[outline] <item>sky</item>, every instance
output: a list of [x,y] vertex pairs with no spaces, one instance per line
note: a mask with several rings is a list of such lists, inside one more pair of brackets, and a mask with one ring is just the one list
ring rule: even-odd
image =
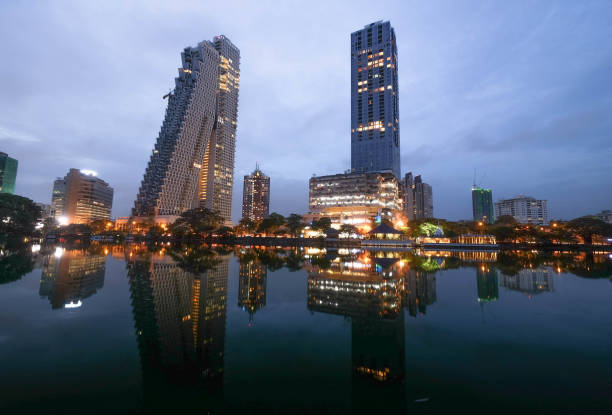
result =
[[456,220],[471,218],[471,187],[473,182],[492,189],[494,201],[523,194],[547,200],[551,219],[568,219],[612,208],[612,2],[606,1],[375,1],[250,1],[133,1],[78,2],[62,1],[0,1],[0,150],[19,160],[16,193],[49,204],[54,178],[66,175],[70,167],[93,169],[114,188],[113,217],[129,215],[163,119],[167,101],[161,98],[173,87],[183,48],[223,33],[242,51],[233,207],[233,220],[240,218],[243,176],[254,170],[256,162],[271,179],[271,211],[305,213],[308,209],[308,179],[313,175],[336,174],[350,168],[350,33],[378,20],[389,20],[395,30],[398,46],[402,174],[411,171],[433,187],[434,216]]

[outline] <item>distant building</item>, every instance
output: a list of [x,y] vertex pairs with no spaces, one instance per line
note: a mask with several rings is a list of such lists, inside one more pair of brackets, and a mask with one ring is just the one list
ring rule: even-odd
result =
[[428,184],[423,182],[420,174],[413,178],[412,172],[410,172],[405,175],[403,182],[404,207],[408,220],[416,220],[434,217],[433,212],[433,202],[432,187]]
[[226,224],[231,224],[231,214],[238,101],[240,51],[225,37],[217,36],[211,41],[202,41],[197,46],[185,48],[181,54],[182,60],[174,90],[166,95],[168,103],[164,120],[137,195],[132,213],[134,217],[155,217],[157,222],[161,215],[172,220],[185,211],[198,207],[202,207],[217,211],[225,220]]
[[490,189],[481,188],[474,185],[472,191],[473,221],[482,221],[490,224],[494,223],[495,219],[492,198],[492,193]]
[[270,178],[261,172],[258,166],[252,174],[244,176],[243,200],[242,211],[242,218],[254,221],[258,221],[263,219],[269,215],[270,189]]
[[55,212],[50,204],[40,203],[36,202],[36,205],[40,208],[41,212],[41,218],[43,221],[50,218],[55,218]]
[[398,54],[394,29],[389,22],[380,21],[369,24],[362,29],[351,34],[351,167],[354,172],[392,171],[400,179],[400,144],[398,82]]
[[495,203],[495,211],[496,217],[505,216],[511,216],[518,222],[523,224],[546,225],[549,223],[549,219],[547,205],[547,200],[536,200],[535,198],[521,195],[511,199],[502,199]]
[[603,211],[592,216],[603,221],[607,223],[612,224],[612,210],[603,210]]
[[310,213],[306,216],[307,220],[317,220],[323,217],[329,217],[337,228],[342,224],[349,224],[357,226],[369,225],[371,220],[384,213],[394,216],[399,215],[403,216],[402,201],[399,182],[393,172],[378,172],[374,173],[349,173],[326,176],[312,177],[309,183],[309,203]]
[[10,157],[4,152],[0,152],[0,193],[14,194],[16,177],[17,174],[18,162],[17,160]]
[[87,170],[80,170],[71,168],[69,172],[63,179],[59,178],[54,182],[52,198],[52,208],[55,212],[55,217],[61,224],[76,223],[88,223],[95,220],[101,219],[106,220],[110,219],[113,197],[113,189],[104,181],[96,177],[97,173]]

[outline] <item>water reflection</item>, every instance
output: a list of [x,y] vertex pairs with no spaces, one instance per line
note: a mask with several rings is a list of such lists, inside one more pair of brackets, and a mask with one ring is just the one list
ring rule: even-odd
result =
[[249,313],[249,320],[251,323],[254,319],[254,314],[265,306],[266,302],[266,289],[267,267],[258,260],[253,260],[246,263],[241,262],[239,272],[239,283],[238,306]]
[[77,308],[81,306],[83,300],[93,295],[104,286],[106,255],[87,251],[83,249],[75,249],[67,250],[61,247],[57,247],[54,253],[44,257],[39,292],[40,297],[49,299],[52,309],[67,308]]
[[[197,254],[182,251],[173,255],[154,253],[139,253],[128,255],[128,273],[133,311],[142,366],[145,401],[146,406],[157,411],[170,404],[167,393],[179,392],[183,398],[200,399],[197,389],[221,389],[223,382],[226,308],[229,255],[217,255],[211,251],[206,252],[202,261],[203,250]],[[195,389],[192,395],[180,390],[180,385]]]

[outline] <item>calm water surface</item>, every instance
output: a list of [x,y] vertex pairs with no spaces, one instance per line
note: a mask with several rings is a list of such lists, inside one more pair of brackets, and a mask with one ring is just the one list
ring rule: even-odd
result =
[[[0,413],[88,414],[93,413],[335,413],[612,413],[612,262],[608,254],[509,252],[424,252],[408,253],[305,249],[185,248],[130,246],[90,246],[86,248],[44,247],[40,252],[1,257],[0,304]],[[32,262],[24,275],[19,273],[19,258]]]

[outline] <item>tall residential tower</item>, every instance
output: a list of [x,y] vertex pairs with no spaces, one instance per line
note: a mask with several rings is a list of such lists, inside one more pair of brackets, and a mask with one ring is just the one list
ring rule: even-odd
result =
[[187,210],[200,206],[218,211],[227,223],[231,223],[231,210],[239,81],[239,51],[225,36],[217,36],[211,41],[200,42],[196,47],[186,47],[181,55],[182,63],[173,91],[167,94],[168,104],[165,117],[137,196],[133,210],[133,216],[176,216]]
[[270,178],[261,172],[258,165],[251,175],[245,175],[244,178],[242,216],[243,219],[248,219],[252,221],[258,221],[266,218],[269,214],[270,188]]
[[483,188],[474,185],[472,191],[473,221],[482,221],[490,224],[494,223],[495,219],[492,198],[492,190]]
[[389,22],[380,21],[367,25],[362,29],[351,34],[351,170],[357,172],[392,171],[399,180],[400,177],[400,142],[398,88],[398,60],[395,33]]

